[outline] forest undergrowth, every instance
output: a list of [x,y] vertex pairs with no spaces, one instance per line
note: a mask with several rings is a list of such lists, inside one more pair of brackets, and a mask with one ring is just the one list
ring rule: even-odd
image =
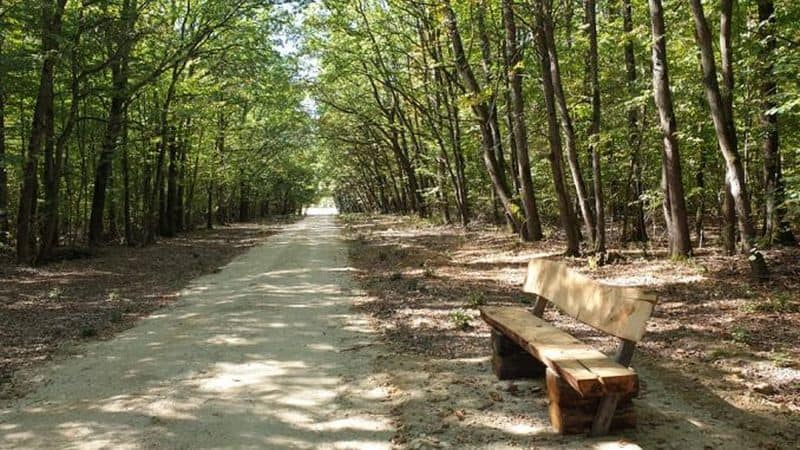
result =
[[[434,225],[410,217],[349,215],[343,217],[351,242],[351,260],[360,283],[371,299],[358,307],[375,318],[393,355],[379,364],[396,377],[395,410],[401,424],[395,443],[426,448],[446,444],[468,446],[503,441],[513,448],[529,448],[530,442],[567,447],[580,441],[555,435],[548,427],[546,400],[541,384],[497,382],[490,369],[489,328],[478,317],[478,306],[528,304],[532,300],[520,291],[526,264],[531,257],[559,255],[564,247],[558,235],[536,244],[522,244],[514,237],[492,227],[475,225],[467,229]],[[616,263],[596,268],[585,258],[562,258],[566,264],[594,278],[615,284],[645,286],[657,292],[660,301],[632,364],[641,373],[639,428],[615,438],[659,448],[792,448],[800,438],[800,305],[796,296],[800,281],[800,249],[774,249],[765,254],[774,272],[768,284],[751,281],[745,260],[724,256],[718,247],[700,248],[690,260],[676,261],[665,258],[665,248],[653,246],[610,249],[620,255]],[[611,352],[616,343],[550,308],[545,318],[604,351]],[[470,433],[459,432],[469,426]]]

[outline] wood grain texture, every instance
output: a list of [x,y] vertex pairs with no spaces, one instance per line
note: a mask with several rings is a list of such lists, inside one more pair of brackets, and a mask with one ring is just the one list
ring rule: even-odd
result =
[[[583,398],[578,395],[566,381],[549,368],[546,372],[546,383],[549,402],[549,414],[553,428],[560,434],[573,434],[582,433],[591,429],[595,422],[596,412],[601,404],[606,401],[606,397]],[[625,394],[610,394],[617,399],[615,407],[610,416],[608,428],[613,430],[636,427],[636,416],[632,400],[636,392]]]
[[565,313],[593,327],[620,338],[636,342],[642,339],[647,321],[651,315],[656,301],[656,296],[640,288],[612,286],[603,284],[581,274],[570,270],[563,263],[541,258],[530,260],[523,291],[544,297]]
[[621,393],[633,392],[637,387],[637,374],[631,369],[618,364],[604,354],[592,348],[545,321],[534,316],[523,307],[483,307],[480,314],[487,323],[526,350],[559,375],[583,397],[597,397],[616,392]]

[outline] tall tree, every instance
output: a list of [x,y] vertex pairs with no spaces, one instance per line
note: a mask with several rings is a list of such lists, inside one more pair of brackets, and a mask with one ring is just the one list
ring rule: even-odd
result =
[[21,263],[32,264],[36,255],[36,233],[38,193],[39,189],[38,174],[39,159],[45,146],[55,146],[54,123],[55,119],[54,104],[54,83],[55,71],[61,39],[62,22],[67,0],[41,0],[41,40],[42,62],[40,74],[38,92],[34,109],[29,141],[25,159],[17,220],[17,261]]
[[113,34],[113,44],[110,49],[110,61],[112,86],[107,121],[100,156],[95,170],[94,187],[88,235],[89,245],[98,245],[103,240],[103,214],[105,210],[107,187],[111,171],[113,159],[123,128],[125,105],[132,94],[129,84],[129,67],[131,55],[135,45],[135,28],[139,17],[137,0],[123,0],[122,7],[118,18],[114,19]]
[[503,0],[502,4],[503,12],[503,18],[506,34],[506,60],[508,68],[508,78],[510,89],[511,111],[514,146],[516,150],[517,170],[521,189],[522,203],[526,218],[524,235],[527,240],[539,240],[542,236],[542,232],[531,174],[527,132],[524,114],[524,102],[522,90],[522,75],[521,71],[522,51],[518,39],[512,0]]
[[563,86],[559,57],[556,46],[555,34],[551,0],[536,0],[537,8],[537,14],[541,19],[541,29],[544,34],[546,49],[551,72],[548,78],[552,81],[556,103],[564,132],[567,155],[573,182],[582,216],[588,234],[593,244],[596,236],[595,214],[592,209],[586,184],[580,167],[577,148],[578,144],[572,118]]
[[544,27],[544,14],[537,14],[537,27],[539,31],[536,35],[537,43],[539,51],[542,86],[546,111],[547,123],[550,151],[548,155],[558,204],[559,218],[567,239],[567,247],[565,252],[566,256],[578,256],[580,252],[580,247],[578,227],[564,179],[563,162],[563,153],[556,109],[556,104],[553,81],[551,77],[551,62],[549,58],[547,39]]
[[776,14],[773,0],[758,0],[758,16],[761,47],[759,54],[761,58],[759,67],[760,89],[762,104],[760,120],[763,129],[762,148],[764,163],[765,208],[763,233],[768,242],[789,245],[797,245],[797,240],[786,218],[786,209],[784,205],[785,193],[782,171],[777,103],[778,90],[774,72],[774,60],[777,41],[776,32]]
[[[726,125],[731,131],[731,137],[734,147],[738,147],[734,113],[734,88],[735,84],[733,66],[732,28],[733,16],[733,0],[720,0],[720,32],[719,39],[721,68],[723,83],[721,91],[721,97],[726,117]],[[726,179],[724,187],[722,208],[723,214],[723,222],[722,231],[723,245],[727,253],[732,256],[735,252],[736,243],[735,234],[736,220],[735,201],[732,194],[730,182]]]
[[[5,115],[6,93],[5,89],[6,83],[6,75],[4,59],[5,36],[4,17],[0,15],[0,246],[8,244],[9,235],[8,198],[8,178],[6,166],[6,134]],[[0,11],[4,6],[4,2],[0,0]]]
[[[753,253],[750,257],[751,267],[755,276],[762,278],[767,276],[767,269],[762,256],[754,251],[755,239],[755,229],[752,222],[750,201],[742,164],[737,147],[735,127],[727,109],[717,79],[717,70],[714,56],[710,30],[706,19],[701,0],[690,0],[695,26],[695,36],[700,52],[703,77],[703,85],[718,141],[719,146],[726,163],[726,182],[734,200],[739,228],[742,237],[743,249],[748,253]],[[732,85],[732,72],[729,76]],[[728,0],[723,0],[723,7]]]
[[[638,106],[634,104],[627,107],[628,144],[630,148],[628,183],[629,194],[626,199],[629,203],[628,213],[625,218],[626,226],[629,219],[633,220],[630,237],[626,234],[624,238],[642,242],[647,241],[647,235],[642,198],[644,193],[642,177],[642,165],[641,146],[642,138],[640,130],[640,118]],[[623,30],[626,34],[624,46],[624,56],[626,80],[628,85],[629,93],[632,94],[636,92],[637,75],[634,41],[632,37],[633,29],[633,21],[631,0],[623,0],[621,13],[623,21]]]
[[502,174],[502,169],[495,153],[495,136],[493,132],[492,117],[488,103],[482,99],[483,93],[467,58],[459,30],[456,17],[449,0],[443,0],[443,7],[444,21],[450,39],[457,70],[468,92],[472,95],[471,106],[478,121],[481,135],[482,153],[485,166],[488,172],[496,194],[502,203],[507,217],[517,231],[521,225],[518,212],[519,208],[514,202],[512,194],[507,183]]
[[591,120],[588,133],[592,166],[596,221],[596,235],[594,241],[594,250],[598,255],[598,261],[604,262],[606,250],[606,231],[604,198],[601,165],[600,144],[601,108],[598,54],[596,7],[595,0],[584,0],[586,30],[589,43],[587,62],[588,81],[591,101]]
[[681,163],[672,95],[670,84],[667,54],[667,37],[661,0],[649,0],[652,42],[652,79],[655,103],[658,110],[663,141],[662,154],[662,170],[665,195],[665,214],[670,240],[670,254],[674,257],[685,257],[691,254],[691,247],[682,177]]

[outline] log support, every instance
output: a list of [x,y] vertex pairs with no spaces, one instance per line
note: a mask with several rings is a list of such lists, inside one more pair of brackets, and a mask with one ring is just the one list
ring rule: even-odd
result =
[[552,370],[546,369],[546,380],[549,403],[549,413],[552,426],[559,434],[577,434],[582,433],[591,428],[595,422],[595,415],[603,403],[607,402],[609,398],[614,397],[615,401],[614,408],[609,417],[609,430],[617,430],[636,427],[636,416],[632,400],[636,392],[625,394],[614,394],[604,397],[582,397],[568,384]]
[[[607,434],[610,429],[617,410],[620,405],[620,401],[622,397],[618,394],[611,394],[601,399],[590,430],[590,436],[598,436]],[[615,359],[617,362],[625,366],[629,366],[636,346],[635,342],[623,339],[618,349]]]
[[499,380],[508,380],[530,378],[541,378],[544,374],[545,366],[514,342],[506,337],[501,333],[493,329],[491,334],[492,350],[492,365],[493,371]]

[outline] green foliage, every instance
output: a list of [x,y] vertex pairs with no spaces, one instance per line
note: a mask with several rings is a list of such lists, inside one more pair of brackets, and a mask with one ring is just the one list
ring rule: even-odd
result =
[[451,322],[455,328],[462,331],[467,330],[471,328],[471,318],[470,314],[466,311],[462,309],[457,309],[450,312],[448,316]]
[[731,337],[734,342],[742,344],[748,344],[751,338],[751,334],[749,330],[742,326],[736,326],[731,333]]
[[767,298],[747,302],[742,308],[745,312],[758,313],[793,313],[800,312],[800,300],[787,293],[779,293],[768,296]]
[[486,304],[486,298],[483,292],[479,291],[471,291],[467,297],[467,304],[472,308],[477,308]]
[[[140,242],[156,220],[148,216],[152,211],[163,216],[162,209],[153,206],[173,176],[188,229],[202,224],[211,192],[211,218],[222,223],[240,218],[240,205],[248,205],[250,218],[268,209],[270,213],[292,213],[315,200],[321,179],[317,164],[318,144],[311,111],[306,106],[306,86],[301,78],[297,52],[277,42],[297,34],[292,18],[300,4],[274,6],[276,2],[255,0],[231,1],[206,0],[133,2],[139,10],[126,17],[122,0],[98,2],[67,1],[55,64],[55,138],[64,144],[59,148],[63,181],[59,186],[62,223],[72,242],[83,240],[93,195],[94,171],[107,136],[112,93],[125,96],[126,117],[114,150],[106,204],[113,210],[102,216],[116,220],[116,232],[121,234],[127,185],[133,239]],[[43,58],[41,51],[41,4],[36,2],[6,2],[0,17],[0,77],[5,104],[5,153],[0,160],[7,168],[9,195],[10,224],[15,225],[19,199],[13,189],[20,185]],[[128,76],[124,88],[113,85],[111,66],[117,63],[114,57],[124,61]],[[73,128],[67,127],[74,102],[78,112]],[[153,185],[158,176],[164,185],[157,188]],[[130,57],[120,50],[129,45]],[[173,143],[176,159],[170,154]]]

